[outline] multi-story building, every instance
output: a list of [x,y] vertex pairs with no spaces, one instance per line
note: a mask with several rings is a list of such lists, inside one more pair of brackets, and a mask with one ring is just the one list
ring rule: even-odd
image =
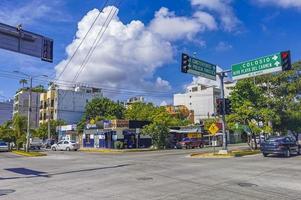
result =
[[[28,115],[29,94],[29,92],[25,90],[20,90],[22,91],[17,92],[15,96],[14,97],[13,112],[13,116],[17,114],[27,117]],[[36,92],[32,92],[31,99],[31,108],[30,123],[32,128],[37,128],[39,125],[39,118],[40,98],[40,93]]]
[[140,103],[144,103],[144,97],[142,96],[135,96],[137,97],[132,97],[127,100],[125,104],[124,104],[126,108],[130,107],[132,104],[140,102]]
[[216,99],[220,97],[221,91],[220,89],[214,86],[207,86],[199,84],[195,85],[191,85],[187,87],[187,89],[186,93],[182,94],[174,94],[174,106],[184,105],[185,106],[190,110],[194,110],[194,122],[196,123],[200,123],[200,120],[211,117],[212,116],[216,113],[216,107],[215,105]]
[[13,109],[13,100],[8,100],[6,101],[0,102],[0,125],[7,121],[12,119]]
[[81,119],[84,113],[86,104],[94,98],[101,97],[103,96],[100,88],[96,88],[80,86],[78,86],[71,90],[67,90],[61,89],[54,87],[50,87],[48,91],[40,95],[40,113],[39,122],[40,124],[48,122],[48,119],[53,120],[62,120],[68,124],[74,124],[78,123]]

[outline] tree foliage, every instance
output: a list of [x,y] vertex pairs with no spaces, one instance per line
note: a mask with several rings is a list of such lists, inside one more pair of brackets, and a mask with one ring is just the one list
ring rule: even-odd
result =
[[267,133],[284,133],[288,130],[295,132],[300,132],[301,130],[300,126],[301,118],[300,110],[301,106],[299,97],[301,93],[301,80],[300,78],[301,62],[298,62],[293,65],[293,70],[261,76],[255,78],[251,78],[238,81],[231,94],[231,98],[233,113],[227,117],[228,127],[233,130],[237,124],[247,125],[255,135],[262,132]]
[[[46,139],[48,136],[48,123],[46,122],[47,123],[40,124],[39,128],[37,129],[36,130],[33,134],[34,137],[37,137],[42,139]],[[56,132],[56,128],[57,126],[61,126],[67,124],[62,120],[50,120],[50,134],[51,138],[55,138],[57,136]]]

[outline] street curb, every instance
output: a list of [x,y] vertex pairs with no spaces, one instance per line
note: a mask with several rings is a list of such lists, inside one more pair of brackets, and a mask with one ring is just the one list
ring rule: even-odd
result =
[[27,152],[19,151],[13,150],[15,151],[11,151],[11,153],[15,153],[14,154],[26,157],[38,157],[47,156],[47,154],[38,152]]

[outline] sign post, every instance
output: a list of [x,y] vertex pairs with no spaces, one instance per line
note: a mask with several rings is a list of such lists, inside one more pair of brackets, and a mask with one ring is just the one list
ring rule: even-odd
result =
[[285,52],[280,52],[270,55],[251,60],[232,65],[232,78],[235,80],[257,76],[275,72],[290,70],[291,68],[291,64],[290,51],[283,51]]
[[49,62],[53,62],[53,40],[44,36],[27,31],[26,31],[22,29],[22,25],[18,25],[17,27],[10,26],[2,23],[0,23],[0,48],[3,49],[20,53],[36,57],[41,58],[41,60]]
[[183,53],[182,56],[182,62],[181,71],[184,73],[188,73],[194,75],[199,76],[213,80],[216,80],[216,65],[214,64],[209,63],[205,61],[195,58]]
[[209,131],[213,137],[212,140],[213,152],[215,155],[215,148],[217,145],[216,134],[219,130],[219,127],[215,124],[217,123],[212,123],[210,127],[209,126]]

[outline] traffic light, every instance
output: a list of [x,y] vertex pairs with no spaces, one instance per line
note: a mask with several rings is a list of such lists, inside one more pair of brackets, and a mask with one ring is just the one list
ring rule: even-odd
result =
[[292,68],[291,64],[291,60],[290,51],[283,51],[285,52],[281,52],[281,57],[282,71],[284,71],[291,70]]
[[216,101],[216,111],[217,115],[222,115],[223,113],[223,99],[219,98],[217,98]]
[[229,99],[225,99],[225,114],[227,115],[232,113],[232,111],[231,100]]
[[186,73],[187,73],[187,72],[189,68],[189,63],[190,59],[189,55],[188,55],[184,53],[182,53],[182,61],[181,68],[181,72]]

